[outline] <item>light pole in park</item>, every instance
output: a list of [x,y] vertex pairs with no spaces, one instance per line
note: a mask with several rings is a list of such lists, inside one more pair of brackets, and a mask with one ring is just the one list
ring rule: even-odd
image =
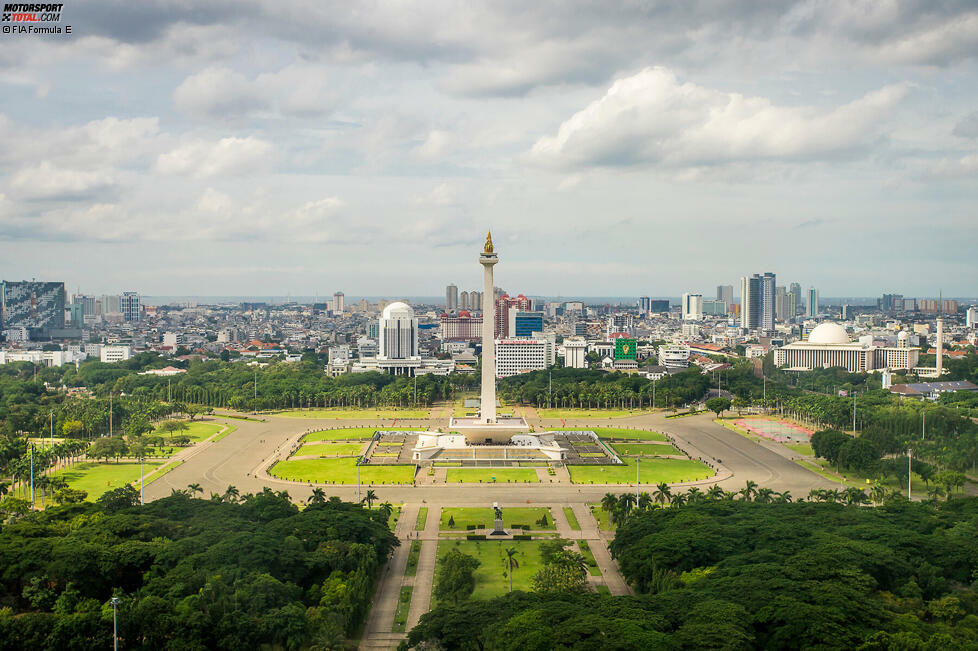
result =
[[140,504],[144,506],[144,462],[145,454],[141,452],[140,457]]
[[362,458],[361,456],[358,456],[356,461],[357,475],[357,501],[360,502],[361,500],[361,495],[360,472],[360,466]]
[[34,467],[33,460],[35,445],[32,443],[29,444],[30,458],[30,481],[31,503],[31,509],[34,509],[35,502],[34,479]]
[[853,388],[853,436],[856,432],[856,393]]
[[911,488],[912,476],[912,449],[908,449],[908,499],[912,500],[912,492]]
[[114,651],[117,651],[118,647],[117,626],[117,606],[119,601],[119,597],[112,597],[111,601],[113,608],[113,647]]
[[639,473],[640,457],[636,455],[636,505],[639,495],[639,489],[640,483],[639,479],[640,477]]
[[50,440],[50,444],[53,448],[53,408],[50,412],[50,431],[49,436]]

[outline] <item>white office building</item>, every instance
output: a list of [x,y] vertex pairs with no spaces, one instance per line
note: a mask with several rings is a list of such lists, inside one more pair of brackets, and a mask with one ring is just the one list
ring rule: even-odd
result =
[[105,363],[111,363],[128,360],[132,355],[131,347],[122,345],[103,345],[100,350],[100,360]]
[[970,328],[978,328],[978,307],[972,306],[966,311],[966,326]]
[[333,311],[337,313],[343,313],[345,310],[345,296],[343,292],[336,292],[333,296]]
[[495,341],[496,365],[496,378],[502,378],[547,368],[549,342],[544,340],[530,339],[504,339]]
[[547,348],[546,363],[548,367],[556,365],[556,333],[550,332],[532,331],[530,338],[539,341],[543,341],[547,343]]
[[668,344],[659,347],[658,354],[658,359],[659,365],[669,368],[685,368],[689,366],[690,352],[689,346],[682,344]]
[[567,338],[563,340],[564,360],[564,366],[570,368],[586,368],[587,342],[582,338]]
[[380,344],[378,358],[384,360],[395,360],[420,359],[418,351],[418,320],[415,316],[412,307],[402,302],[393,302],[384,309],[379,323],[380,331]]
[[702,294],[684,293],[682,299],[682,319],[686,321],[701,321],[703,318],[703,298]]

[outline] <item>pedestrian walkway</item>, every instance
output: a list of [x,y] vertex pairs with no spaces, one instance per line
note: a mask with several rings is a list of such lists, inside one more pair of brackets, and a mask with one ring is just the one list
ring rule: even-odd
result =
[[[407,620],[407,631],[417,625],[421,616],[429,610],[433,586],[438,540],[423,540],[419,561],[414,582],[414,590]],[[431,519],[429,511],[429,524]]]

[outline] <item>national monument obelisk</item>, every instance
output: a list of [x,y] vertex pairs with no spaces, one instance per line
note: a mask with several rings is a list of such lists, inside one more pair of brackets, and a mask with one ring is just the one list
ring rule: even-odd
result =
[[480,254],[479,261],[484,270],[482,345],[481,395],[480,408],[480,422],[484,424],[493,424],[497,423],[496,412],[496,372],[494,339],[495,309],[493,267],[498,261],[498,257],[494,251],[490,231],[487,235],[483,252]]

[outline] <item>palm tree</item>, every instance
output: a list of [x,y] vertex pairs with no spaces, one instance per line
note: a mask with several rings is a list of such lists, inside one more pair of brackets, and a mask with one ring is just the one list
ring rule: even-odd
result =
[[203,493],[203,489],[199,483],[194,483],[190,484],[189,483],[187,488],[188,492],[191,496],[196,493]]
[[714,484],[710,486],[706,493],[709,499],[714,500],[718,500],[722,498],[724,494],[723,490],[718,484]]
[[755,498],[756,502],[765,504],[773,502],[773,497],[776,493],[772,489],[765,487],[759,489]]
[[878,505],[882,503],[886,494],[886,489],[881,482],[877,480],[872,486],[870,490],[870,498],[874,505]]
[[639,494],[637,502],[637,508],[641,510],[647,510],[652,503],[652,496],[646,491],[644,491]]
[[790,491],[784,491],[777,495],[776,501],[779,503],[788,503],[792,502],[792,496]]
[[372,502],[378,499],[378,498],[374,490],[369,488],[366,492],[362,501],[367,503],[368,509],[372,508]]
[[739,491],[744,501],[752,501],[757,494],[757,490],[758,486],[757,483],[751,480],[747,480],[744,488]]
[[385,501],[384,503],[379,506],[379,510],[381,511],[383,515],[385,520],[389,520],[390,517],[394,509],[393,505],[389,501]]
[[687,504],[694,503],[702,502],[706,499],[705,494],[700,489],[696,487],[691,487],[687,492],[686,496],[686,500]]
[[519,564],[515,557],[518,552],[518,548],[505,548],[506,557],[505,561],[508,565],[509,591],[511,593],[513,589],[512,582],[512,576],[513,570],[519,568]]
[[321,488],[318,487],[313,490],[310,498],[308,498],[307,503],[322,504],[326,502],[325,491]]
[[857,505],[866,502],[868,499],[864,491],[856,487],[847,487],[840,496],[843,501],[848,505]]
[[626,519],[635,503],[636,504],[637,500],[636,496],[631,493],[623,493],[619,499],[619,505]]
[[610,515],[617,506],[618,504],[618,500],[617,496],[613,493],[607,492],[601,500],[601,505],[604,510]]
[[664,504],[669,501],[672,495],[671,490],[668,484],[664,482],[658,484],[656,489],[653,493],[653,497],[657,503]]
[[670,499],[670,507],[679,507],[683,506],[686,502],[686,495],[682,493],[677,493],[672,495]]
[[224,496],[224,501],[235,503],[238,501],[239,496],[239,492],[237,488],[233,485],[229,485],[225,491]]

